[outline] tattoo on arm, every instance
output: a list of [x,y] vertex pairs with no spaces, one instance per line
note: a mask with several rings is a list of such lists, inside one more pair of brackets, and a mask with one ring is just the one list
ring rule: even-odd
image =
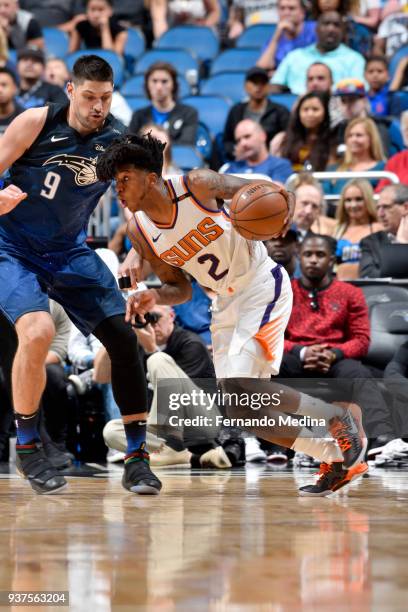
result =
[[247,179],[225,174],[219,174],[213,171],[205,169],[191,171],[188,176],[189,183],[194,194],[201,199],[215,199],[221,202],[217,205],[222,208],[221,200],[230,200],[238,190],[242,187],[258,181]]

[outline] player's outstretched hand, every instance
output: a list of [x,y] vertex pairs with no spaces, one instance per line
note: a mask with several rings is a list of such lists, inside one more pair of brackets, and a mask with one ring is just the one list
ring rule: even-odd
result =
[[284,225],[279,235],[283,236],[284,237],[291,226],[294,213],[296,200],[295,201],[295,196],[293,192],[288,192],[287,190],[286,195],[287,193],[288,214],[285,220]]
[[4,189],[0,191],[0,215],[6,214],[13,210],[20,202],[26,198],[28,194],[24,192],[18,187],[11,184]]
[[126,315],[125,320],[130,323],[134,324],[136,315],[139,315],[144,322],[144,315],[156,305],[157,301],[157,294],[155,290],[146,290],[134,294],[129,297],[127,301],[126,308]]

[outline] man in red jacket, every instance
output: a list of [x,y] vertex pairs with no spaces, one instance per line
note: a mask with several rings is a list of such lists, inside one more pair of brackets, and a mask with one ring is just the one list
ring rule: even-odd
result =
[[303,240],[300,253],[301,278],[292,280],[294,300],[292,312],[285,334],[285,352],[280,372],[280,377],[315,378],[328,377],[342,380],[335,386],[363,407],[364,426],[370,438],[393,433],[391,414],[385,403],[369,369],[359,361],[368,353],[370,338],[369,315],[363,292],[359,288],[333,278],[332,269],[334,263],[335,241],[328,236],[312,235]]

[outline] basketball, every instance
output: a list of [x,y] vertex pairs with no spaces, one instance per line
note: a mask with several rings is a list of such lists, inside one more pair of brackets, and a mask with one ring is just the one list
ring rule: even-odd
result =
[[258,240],[262,241],[267,240],[278,234],[282,229],[289,210],[288,205],[288,193],[282,188],[277,187],[275,184],[267,182],[254,183],[245,185],[233,196],[230,207],[230,216],[232,224],[238,233],[248,240]]

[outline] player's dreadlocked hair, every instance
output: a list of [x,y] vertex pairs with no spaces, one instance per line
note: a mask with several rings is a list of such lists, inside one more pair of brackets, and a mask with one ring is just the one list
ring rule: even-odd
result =
[[111,143],[98,159],[96,170],[98,179],[104,182],[114,179],[116,173],[120,166],[127,165],[131,165],[139,169],[155,173],[159,176],[161,176],[163,164],[163,151],[166,144],[148,134],[143,135],[127,134],[117,139]]

